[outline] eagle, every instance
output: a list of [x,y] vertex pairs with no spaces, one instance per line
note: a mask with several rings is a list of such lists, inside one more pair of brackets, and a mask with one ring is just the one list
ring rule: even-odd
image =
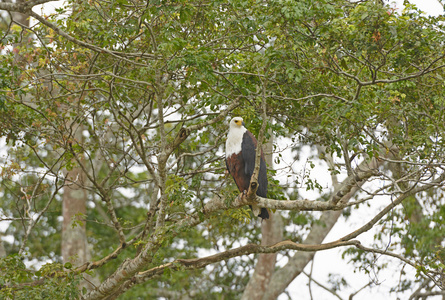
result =
[[[226,143],[226,166],[228,171],[232,176],[238,188],[241,193],[246,193],[249,189],[251,178],[253,174],[255,165],[257,141],[253,134],[247,130],[241,117],[235,117],[230,122]],[[266,198],[267,194],[267,187],[268,183],[267,178],[267,170],[263,152],[261,150],[261,156],[259,173],[258,178],[258,188],[256,193],[258,196]],[[260,212],[257,216],[263,219],[269,219],[269,211],[265,208],[261,208]],[[258,211],[250,206],[253,212]]]

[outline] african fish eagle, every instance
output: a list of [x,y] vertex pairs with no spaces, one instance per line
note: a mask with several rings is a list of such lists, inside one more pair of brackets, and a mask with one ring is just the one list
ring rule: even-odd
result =
[[[236,117],[231,120],[226,142],[226,165],[229,172],[232,176],[240,192],[245,193],[248,191],[252,175],[253,175],[255,165],[257,141],[253,134],[244,127],[244,123],[242,117]],[[265,198],[267,195],[267,184],[268,186],[266,165],[263,152],[261,151],[260,169],[259,170],[257,195]],[[266,208],[261,208],[261,212],[257,215],[263,219],[269,219],[269,213]],[[255,211],[251,206],[252,211]]]

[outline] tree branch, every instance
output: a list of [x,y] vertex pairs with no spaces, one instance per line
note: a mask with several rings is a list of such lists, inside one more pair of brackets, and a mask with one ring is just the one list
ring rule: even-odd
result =
[[165,264],[137,274],[133,280],[138,284],[144,282],[155,276],[160,275],[167,269],[175,270],[190,269],[197,269],[202,268],[208,265],[235,257],[259,253],[274,253],[285,250],[295,250],[309,252],[320,251],[345,246],[357,245],[359,241],[353,241],[343,242],[339,241],[323,244],[315,244],[311,245],[305,244],[300,244],[287,240],[269,246],[265,246],[253,244],[250,244],[216,254],[207,257],[191,259],[178,259],[170,263]]

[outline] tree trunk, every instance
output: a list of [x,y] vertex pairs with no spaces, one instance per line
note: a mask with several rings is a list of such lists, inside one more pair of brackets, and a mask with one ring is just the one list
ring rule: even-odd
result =
[[84,220],[86,213],[86,192],[82,187],[85,177],[82,170],[78,167],[67,172],[66,176],[69,183],[64,187],[62,209],[63,220],[62,231],[62,255],[64,263],[70,261],[77,265],[84,264],[87,260],[86,224]]
[[[261,299],[264,294],[265,293],[275,269],[277,253],[271,254],[259,254],[257,263],[254,271],[245,289],[241,299],[244,300],[257,299]],[[270,212],[270,219],[268,220],[262,221],[262,245],[272,245],[283,240],[283,222],[279,212],[274,213]],[[265,159],[269,169],[273,167],[273,138],[271,136],[264,149],[266,154]]]
[[[80,166],[77,166],[72,169],[66,171],[65,175],[66,179],[63,191],[62,204],[62,214],[63,218],[62,231],[62,241],[61,250],[63,263],[70,262],[77,266],[83,264],[88,260],[87,255],[86,224],[85,222],[86,212],[87,193],[85,189],[85,183],[86,175]],[[83,139],[82,134],[82,125],[72,124],[67,128],[71,128],[73,143],[82,143]],[[81,163],[83,162],[82,156],[80,157]]]
[[4,247],[3,239],[2,238],[3,234],[1,232],[0,234],[0,258],[2,258],[6,256],[6,251]]
[[[258,299],[262,299],[267,289],[272,276],[274,273],[276,261],[277,253],[271,254],[259,254],[257,263],[254,272],[249,281],[245,289],[241,299],[243,300]],[[281,216],[278,212],[274,213],[270,212],[270,219],[262,222],[262,245],[271,245],[281,241],[283,237],[283,222]]]
[[[27,26],[29,26],[29,16],[18,12],[11,12],[10,15],[13,21],[21,24]],[[3,243],[3,238],[2,240],[3,235],[4,234],[0,233],[0,258],[4,257],[6,256],[6,252],[5,247]],[[14,51],[15,55],[15,60],[18,61],[22,59],[23,58],[19,56],[16,51]],[[22,3],[27,2],[24,0],[16,0],[16,3]],[[14,44],[14,48],[15,48],[22,45],[20,44]],[[4,2],[8,2],[10,1],[6,1]]]

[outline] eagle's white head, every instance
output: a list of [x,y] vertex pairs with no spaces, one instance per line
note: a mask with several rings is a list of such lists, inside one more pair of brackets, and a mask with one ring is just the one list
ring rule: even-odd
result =
[[243,118],[239,117],[234,117],[230,122],[230,130],[232,130],[232,128],[242,128],[244,125]]
[[234,117],[230,122],[228,136],[227,134],[226,147],[226,158],[230,157],[233,154],[238,154],[241,150],[242,142],[244,133],[248,130],[244,127],[244,125],[243,118],[239,117]]

